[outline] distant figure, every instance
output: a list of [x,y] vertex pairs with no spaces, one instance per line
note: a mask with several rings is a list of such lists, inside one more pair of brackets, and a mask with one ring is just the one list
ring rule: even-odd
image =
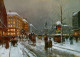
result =
[[12,41],[11,42],[13,46],[17,45],[18,39],[17,41],[16,37],[13,36]]
[[45,42],[48,41],[48,38],[46,34],[44,37],[44,40]]
[[36,34],[32,35],[32,41],[34,46],[35,46],[36,40],[36,35],[34,35]]
[[31,36],[35,35],[34,34],[34,32],[32,30]]
[[29,34],[28,44],[30,44],[31,40],[32,36],[31,38],[31,34]]
[[19,36],[20,42],[21,40],[21,36]]
[[28,41],[28,34],[26,32],[26,38]]
[[78,41],[78,36],[74,37],[76,38],[76,44]]
[[48,48],[51,49],[52,52],[52,42],[50,37],[48,43]]
[[47,50],[48,46],[48,38],[46,34],[44,37],[45,46],[45,50]]
[[70,39],[70,44],[73,44],[73,36],[71,34]]

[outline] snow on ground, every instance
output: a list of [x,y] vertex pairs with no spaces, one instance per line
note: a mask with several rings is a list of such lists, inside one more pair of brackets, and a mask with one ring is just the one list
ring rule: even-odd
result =
[[0,46],[0,57],[9,57],[9,49],[5,49],[4,47]]
[[11,55],[10,53],[10,57],[23,57],[23,53],[20,46],[19,45],[16,47],[11,46],[10,51]]
[[[22,52],[22,51],[19,46],[18,44],[16,47],[14,47],[10,45],[9,49],[7,49],[4,47],[0,46],[0,57],[19,57],[23,57]],[[9,55],[10,55],[11,56],[9,56]]]
[[9,46],[10,44],[9,48],[7,50],[4,45],[4,47],[0,46],[0,57],[29,57],[27,56],[31,57],[35,57],[36,56],[32,56],[34,55],[27,49],[22,45],[21,46],[20,42],[18,42],[18,45],[14,47],[13,46],[12,47],[10,43]]
[[64,48],[73,50],[78,51],[80,52],[80,48],[79,50],[80,46],[80,41],[76,43],[75,39],[74,41],[73,39],[73,43],[74,44],[70,45],[70,41],[68,40],[66,40],[64,44],[63,42],[62,46],[61,43],[54,43],[53,41],[53,47],[56,46],[58,46]]
[[[53,44],[53,49],[56,49],[66,52],[73,54],[75,55],[73,56],[79,56],[80,57],[80,41],[76,43],[75,39],[74,41],[73,39],[73,44],[71,46],[70,43],[69,39],[66,40],[65,43],[61,44],[62,43],[57,43],[53,41],[53,38],[51,39]],[[42,48],[40,49],[44,49],[44,47],[41,47],[44,46],[44,40],[35,39],[37,40],[37,41],[36,45],[39,46],[41,46],[39,49]]]
[[[22,45],[20,43],[19,41],[17,47],[14,47],[10,45],[9,49],[5,49],[5,47],[0,46],[0,57],[9,57],[9,53],[10,55],[10,57],[24,57],[22,56],[26,57],[31,56],[29,57],[34,57],[36,56],[32,56],[34,55],[27,49]],[[79,50],[80,46],[80,40],[77,44],[75,40],[73,41],[73,45],[70,45],[70,43],[69,39],[65,41],[67,42],[63,43],[63,45],[62,45],[59,43],[55,43],[52,38],[53,44],[53,49],[57,49],[62,51],[74,54],[80,57],[80,48]],[[36,49],[44,52],[44,40],[42,39],[43,40],[36,38],[37,42],[36,40],[36,46],[33,47],[31,46],[33,49]],[[24,43],[29,45],[27,41]],[[25,56],[24,54],[25,52]],[[70,51],[71,50],[73,51]],[[23,51],[24,51],[24,52],[23,53]],[[76,52],[77,51],[79,52]],[[26,56],[26,54],[27,54],[27,55]]]

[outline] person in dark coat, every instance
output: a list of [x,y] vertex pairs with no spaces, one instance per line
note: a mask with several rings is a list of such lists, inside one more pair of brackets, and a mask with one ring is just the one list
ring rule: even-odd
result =
[[48,48],[48,39],[45,43],[45,50],[49,49]]
[[5,45],[6,43],[5,48],[8,49],[9,47],[9,39],[6,35],[5,37]]
[[47,50],[48,46],[48,38],[46,34],[44,37],[45,46],[45,50]]
[[48,43],[48,48],[51,49],[52,52],[52,42],[50,37]]
[[32,41],[34,46],[35,46],[36,40],[36,38],[35,33],[32,37]]
[[73,36],[71,34],[70,39],[70,44],[73,44]]
[[28,44],[30,44],[30,42],[32,38],[31,34],[29,34]]

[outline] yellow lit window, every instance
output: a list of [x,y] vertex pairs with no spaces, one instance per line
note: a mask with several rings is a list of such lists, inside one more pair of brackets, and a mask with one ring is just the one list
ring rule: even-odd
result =
[[10,19],[7,20],[10,21]]
[[15,19],[12,20],[15,21]]
[[19,35],[19,32],[17,32],[17,35]]
[[12,30],[15,31],[15,29]]
[[15,21],[12,23],[15,24]]
[[8,34],[9,35],[10,35],[9,31]]
[[10,34],[13,35],[13,33]]
[[10,25],[7,26],[10,27]]
[[15,29],[11,29],[11,31],[15,31]]
[[14,35],[16,34],[14,33],[13,33]]
[[7,23],[10,24],[10,22]]
[[18,23],[18,18],[17,21]]
[[10,29],[7,30],[10,31]]
[[12,25],[12,20],[11,23]]
[[12,26],[15,27],[15,25]]
[[12,25],[11,26],[12,28]]

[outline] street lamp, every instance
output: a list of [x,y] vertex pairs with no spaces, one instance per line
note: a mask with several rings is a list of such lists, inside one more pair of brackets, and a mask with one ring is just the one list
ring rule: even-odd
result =
[[62,6],[60,4],[61,15],[61,44],[63,39],[62,38],[63,38],[63,34],[62,25]]

